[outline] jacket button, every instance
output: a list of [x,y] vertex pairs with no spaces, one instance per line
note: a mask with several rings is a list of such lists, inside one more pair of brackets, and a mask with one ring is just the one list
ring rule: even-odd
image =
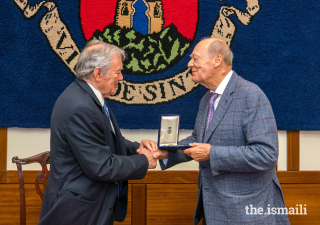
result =
[[111,206],[110,211],[113,211],[114,207],[112,207]]
[[118,181],[115,181],[115,185],[118,185]]

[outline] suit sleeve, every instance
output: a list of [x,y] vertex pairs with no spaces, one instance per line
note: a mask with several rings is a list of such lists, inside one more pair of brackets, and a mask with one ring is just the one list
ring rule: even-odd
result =
[[276,165],[278,157],[278,140],[277,129],[275,120],[270,103],[264,93],[258,88],[247,92],[246,97],[247,104],[243,113],[244,114],[243,121],[243,132],[246,138],[247,145],[243,146],[218,146],[212,145],[210,153],[210,164],[213,177],[222,173],[217,171],[236,172],[240,173],[243,172],[253,172],[269,170],[273,169]]
[[132,179],[142,179],[145,175],[148,169],[148,159],[143,155],[139,155],[125,156],[112,154],[112,150],[109,145],[105,140],[102,126],[96,111],[86,105],[79,105],[69,116],[67,125],[67,139],[74,154],[81,166],[84,172],[90,179],[103,182],[111,182]]
[[126,146],[126,150],[128,155],[135,155],[137,154],[136,150],[139,148],[140,144],[137,142],[132,142],[128,140],[123,137],[124,142]]

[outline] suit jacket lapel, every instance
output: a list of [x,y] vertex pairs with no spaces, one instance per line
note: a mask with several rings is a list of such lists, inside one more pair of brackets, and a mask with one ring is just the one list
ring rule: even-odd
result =
[[[231,95],[234,91],[234,88],[238,78],[238,76],[234,71],[228,83],[226,88],[223,93],[220,99],[217,109],[215,110],[214,115],[211,121],[208,129],[203,141],[203,143],[207,143],[214,131],[221,121],[230,105],[233,99],[232,99]],[[208,104],[209,106],[209,100],[208,102],[207,106]],[[205,121],[204,124],[206,123]]]
[[[105,111],[104,112],[104,108],[102,108],[102,113],[104,114],[105,118],[105,123],[109,131],[111,132],[114,137],[115,139],[116,137],[116,135],[113,131],[112,127],[110,123],[110,121]],[[110,113],[110,108],[108,107],[109,115]],[[113,125],[114,127],[114,122]]]
[[76,81],[83,90],[92,97],[95,102],[99,108],[103,108],[102,107],[100,102],[90,87],[87,83],[86,81],[76,78]]
[[[115,137],[116,135],[118,150],[118,155],[127,155],[127,153],[125,151],[126,147],[124,146],[124,142],[122,140],[122,135],[119,127],[115,117],[111,109],[107,103],[107,101],[106,103],[108,107],[109,112],[111,120],[113,124],[115,132]],[[105,100],[106,102],[106,98]]]
[[203,104],[205,105],[199,109],[201,110],[199,113],[199,118],[203,118],[202,119],[201,123],[196,126],[200,126],[200,133],[199,137],[197,141],[200,143],[203,141],[204,137],[203,138],[204,134],[206,125],[206,121],[207,119],[209,106],[210,96],[210,90],[209,90],[204,97],[204,99],[203,101],[207,104]]
[[[76,81],[79,85],[86,93],[90,95],[96,104],[97,106],[105,117],[105,121],[104,121],[106,125],[108,130],[111,132],[115,139],[116,142],[116,138],[117,139],[115,134],[113,133],[112,128],[110,124],[109,119],[106,114],[103,107],[102,107],[100,102],[90,87],[87,83],[86,81],[76,78]],[[115,124],[113,120],[112,121],[114,126],[115,126]],[[110,108],[108,107],[110,114]],[[116,132],[116,128],[114,127],[115,129]],[[119,128],[118,129],[119,131]]]

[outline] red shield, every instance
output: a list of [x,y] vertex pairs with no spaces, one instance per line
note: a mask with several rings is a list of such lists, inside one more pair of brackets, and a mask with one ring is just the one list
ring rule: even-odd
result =
[[[192,40],[194,37],[198,16],[198,0],[162,0],[164,22],[163,29],[173,23],[177,28],[178,32],[188,39]],[[97,29],[102,30],[110,24],[114,23],[116,11],[118,0],[81,0],[80,7],[80,13],[81,23],[85,39],[87,40],[91,39],[94,33]]]

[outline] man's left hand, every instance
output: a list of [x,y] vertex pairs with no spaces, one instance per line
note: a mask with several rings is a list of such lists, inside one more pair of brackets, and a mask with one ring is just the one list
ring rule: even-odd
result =
[[211,145],[206,143],[196,143],[196,142],[189,145],[193,147],[188,149],[182,150],[180,151],[184,153],[191,157],[196,161],[198,162],[210,160],[210,151]]
[[145,139],[143,141],[142,139],[139,149],[144,148],[146,148],[151,151],[156,151],[158,148],[157,143],[153,141]]

